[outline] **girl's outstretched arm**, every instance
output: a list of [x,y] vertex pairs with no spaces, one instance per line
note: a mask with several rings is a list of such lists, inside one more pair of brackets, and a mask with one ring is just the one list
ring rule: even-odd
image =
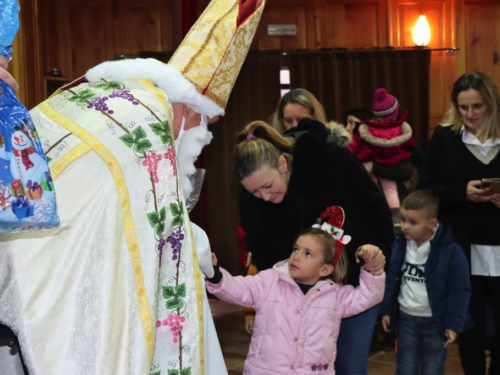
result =
[[214,277],[206,280],[206,287],[208,291],[224,301],[243,306],[254,308],[260,305],[261,302],[265,300],[271,289],[275,286],[278,277],[276,271],[271,269],[263,271],[254,276],[233,276],[228,272],[217,265],[217,257],[212,252],[212,263],[214,267]]

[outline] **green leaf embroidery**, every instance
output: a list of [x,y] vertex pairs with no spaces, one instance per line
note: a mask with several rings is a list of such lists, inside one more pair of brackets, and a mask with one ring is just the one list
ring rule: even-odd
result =
[[160,219],[158,213],[156,212],[151,212],[147,214],[147,215],[150,225],[154,228],[160,223]]
[[186,296],[186,289],[185,283],[180,284],[174,287],[172,286],[163,286],[162,288],[163,296],[166,300],[166,308],[171,309],[182,308],[184,305],[182,298]]
[[183,284],[178,285],[175,287],[176,291],[176,295],[182,297],[186,297],[186,288],[185,283],[181,283]]
[[130,133],[119,137],[128,147],[134,147],[136,152],[140,153],[144,152],[153,146],[150,141],[146,139],[147,135],[143,128],[139,126]]
[[170,143],[174,142],[173,141],[168,121],[162,121],[161,123],[157,123],[149,124],[151,128],[155,134],[160,136],[161,141],[165,144]]
[[68,99],[69,101],[74,102],[76,101],[77,102],[81,104],[85,103],[88,99],[90,99],[96,95],[89,89],[84,89],[86,90],[83,90],[76,95],[75,95]]
[[161,371],[159,371],[157,372],[152,373],[149,375],[161,375]]
[[165,226],[166,214],[166,210],[164,206],[160,211],[159,213],[155,211],[156,212],[151,212],[147,214],[148,219],[151,226],[151,227],[155,229],[155,233],[159,236],[163,233]]
[[162,207],[159,214],[159,220],[163,222],[166,220],[166,208],[164,207]]
[[172,286],[163,286],[162,289],[163,293],[163,297],[166,299],[172,298],[176,296],[176,292],[174,287]]
[[47,162],[48,163],[49,163],[53,160],[48,156],[46,156]]
[[133,147],[135,143],[135,139],[133,135],[131,134],[125,134],[125,135],[118,137],[130,148],[132,148]]
[[186,368],[182,369],[180,375],[191,375],[191,367]]
[[174,217],[177,216],[181,215],[181,212],[178,205],[175,203],[171,203],[170,205],[170,209],[172,214]]
[[156,228],[155,232],[157,236],[161,236],[164,230],[164,224],[163,222],[159,224]]
[[138,141],[141,139],[146,138],[146,132],[140,126],[136,128],[131,132],[133,133],[136,138],[137,142]]
[[150,141],[146,139],[142,140],[141,140],[136,143],[136,150],[138,153],[142,153],[152,147],[152,145]]
[[172,222],[172,226],[177,227],[179,227],[183,225],[183,220],[182,216],[176,216]]
[[171,309],[182,308],[184,304],[183,305],[183,301],[180,298],[176,297],[172,298],[174,299],[167,300],[166,304],[166,308],[169,309]]
[[[113,81],[109,81],[111,82],[98,83],[100,84],[95,85],[95,88],[103,89],[104,90],[109,91],[122,88],[122,86],[120,83]],[[151,374],[154,375],[156,374]]]
[[167,375],[179,375],[179,371],[176,369],[170,369],[169,368],[168,373]]

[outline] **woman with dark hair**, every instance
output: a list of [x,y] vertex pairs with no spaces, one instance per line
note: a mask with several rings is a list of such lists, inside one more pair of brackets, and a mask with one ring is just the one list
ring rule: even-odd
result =
[[[246,126],[237,137],[237,144],[233,154],[233,177],[244,186],[239,193],[241,224],[246,234],[247,247],[252,253],[252,261],[260,271],[270,268],[277,262],[286,259],[295,234],[315,223],[316,218],[328,207],[334,205],[341,206],[345,212],[345,222],[343,228],[353,238],[346,248],[349,265],[345,283],[357,286],[361,266],[356,261],[355,253],[364,246],[375,245],[388,257],[393,240],[391,214],[382,192],[374,183],[357,157],[344,148],[328,140],[332,131],[315,119],[305,118],[299,121],[296,134],[302,134],[294,138],[284,136],[263,121],[256,121]],[[367,311],[342,321],[337,346],[338,354],[335,364],[336,374],[366,374],[368,352],[378,310],[378,305]]]
[[496,332],[491,349],[490,375],[500,375],[500,290],[500,193],[495,193],[483,183],[481,179],[500,178],[500,90],[493,80],[482,72],[472,72],[463,75],[457,79],[451,93],[451,104],[442,124],[435,129],[425,154],[419,187],[431,190],[437,195],[440,201],[439,218],[442,222],[451,226],[470,263],[470,275],[472,291],[469,310],[475,326],[464,332],[460,338],[460,355],[465,375],[485,374],[486,370],[485,348],[486,307],[490,304],[493,312]]
[[371,111],[364,108],[353,108],[347,112],[345,117],[346,121],[346,126],[345,124],[346,129],[350,134],[354,134],[355,129],[358,124],[362,121],[368,121],[373,119],[373,114]]

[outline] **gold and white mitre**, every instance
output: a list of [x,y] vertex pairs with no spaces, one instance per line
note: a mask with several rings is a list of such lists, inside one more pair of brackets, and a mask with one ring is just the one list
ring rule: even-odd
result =
[[208,6],[189,32],[168,63],[178,69],[187,80],[194,85],[197,91],[215,103],[221,110],[220,116],[224,113],[230,94],[251,44],[264,8],[265,0],[214,0]]

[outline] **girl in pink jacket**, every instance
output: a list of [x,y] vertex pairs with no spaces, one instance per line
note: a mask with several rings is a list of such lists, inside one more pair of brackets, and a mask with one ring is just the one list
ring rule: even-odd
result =
[[[324,222],[321,228],[310,228],[304,231],[298,236],[289,259],[279,262],[271,269],[265,270],[254,276],[232,276],[225,270],[218,267],[216,256],[212,254],[215,276],[206,282],[208,291],[224,301],[253,308],[257,312],[249,352],[244,367],[244,375],[320,374],[329,375],[336,374],[333,365],[336,355],[336,345],[341,319],[361,312],[381,302],[384,291],[385,275],[382,266],[371,274],[362,268],[360,275],[360,286],[341,285],[347,269],[347,260],[341,245],[348,242],[349,236],[343,236],[343,231],[338,227]],[[369,264],[381,250],[372,246],[359,251],[357,255]]]

